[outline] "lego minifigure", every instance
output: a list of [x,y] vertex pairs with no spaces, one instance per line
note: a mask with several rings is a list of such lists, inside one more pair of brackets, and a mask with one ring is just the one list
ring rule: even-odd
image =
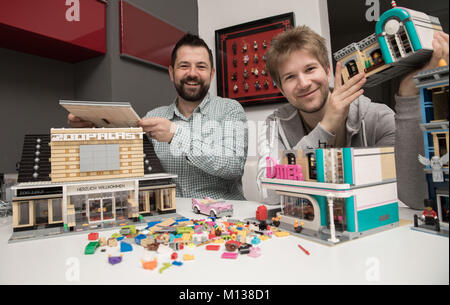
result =
[[247,45],[248,44],[244,43],[242,50],[243,53],[247,52]]
[[244,64],[247,65],[249,60],[249,56],[247,55],[245,55],[243,59]]

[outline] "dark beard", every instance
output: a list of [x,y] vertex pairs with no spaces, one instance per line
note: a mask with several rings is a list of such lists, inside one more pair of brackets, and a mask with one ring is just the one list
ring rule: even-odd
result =
[[[203,100],[206,95],[207,94],[209,89],[209,85],[205,85],[203,81],[199,79],[195,78],[188,77],[186,78],[181,80],[179,84],[174,83],[175,88],[179,96],[185,100],[191,102],[197,102]],[[199,82],[200,88],[196,93],[185,90],[184,85],[186,83],[192,81]]]

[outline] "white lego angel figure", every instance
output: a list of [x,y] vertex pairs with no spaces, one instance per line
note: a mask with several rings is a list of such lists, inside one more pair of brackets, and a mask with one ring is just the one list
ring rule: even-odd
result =
[[429,159],[428,159],[419,154],[418,159],[420,163],[426,166],[430,166],[432,170],[432,174],[433,182],[444,182],[444,177],[442,168],[444,164],[448,163],[449,159],[449,153],[446,153],[443,157],[433,156],[430,161]]

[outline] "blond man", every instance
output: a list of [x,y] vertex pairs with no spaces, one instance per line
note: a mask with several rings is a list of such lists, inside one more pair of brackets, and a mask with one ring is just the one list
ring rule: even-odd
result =
[[[269,73],[289,103],[279,108],[266,119],[265,141],[260,141],[259,154],[258,179],[264,176],[265,157],[269,155],[278,159],[280,150],[317,148],[319,142],[336,147],[368,147],[395,146],[399,199],[412,208],[423,209],[423,200],[426,196],[426,184],[422,170],[416,161],[419,153],[423,152],[423,139],[419,127],[421,119],[420,114],[419,92],[413,81],[413,77],[418,71],[409,74],[401,80],[395,99],[396,103],[395,112],[384,104],[374,103],[367,97],[363,95],[363,85],[367,81],[363,72],[357,75],[342,86],[340,63],[336,67],[333,89],[328,86],[332,76],[325,39],[306,26],[300,26],[280,34],[274,41],[267,55],[267,65]],[[436,32],[433,41],[434,52],[430,61],[421,70],[435,68],[440,58],[448,59],[448,34]],[[280,200],[273,192],[263,193],[264,203],[276,203]]]

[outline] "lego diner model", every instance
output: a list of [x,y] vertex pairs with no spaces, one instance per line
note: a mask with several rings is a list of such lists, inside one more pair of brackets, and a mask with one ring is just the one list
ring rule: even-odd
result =
[[449,113],[448,109],[449,89],[449,67],[446,62],[442,62],[442,66],[435,69],[420,72],[414,78],[417,86],[420,90],[420,100],[422,120],[420,127],[423,132],[425,156],[418,155],[418,161],[425,165],[424,171],[426,176],[428,191],[428,198],[424,198],[425,210],[421,217],[415,217],[414,226],[412,229],[449,237],[449,166],[448,162],[449,150]]
[[372,87],[395,77],[414,70],[418,66],[427,61],[431,57],[433,50],[432,43],[434,30],[442,31],[439,19],[424,13],[401,7],[396,7],[395,1],[393,1],[393,8],[387,11],[381,15],[375,26],[375,33],[356,43],[353,43],[333,54],[335,60],[342,63],[342,77],[345,84],[352,77],[362,71],[366,73],[367,81],[364,87]]
[[[301,223],[301,236],[330,245],[349,240],[368,234],[398,226],[399,218],[394,152],[393,146],[383,148],[326,148],[312,149],[308,151],[283,151],[282,165],[277,165],[273,158],[267,157],[267,178],[261,178],[262,187],[275,190],[277,194],[281,196],[281,211],[277,215],[282,217],[277,219],[280,223],[280,227],[295,234],[296,221]],[[301,167],[302,175],[294,174],[299,172]]]
[[99,128],[63,129],[51,129],[51,134],[26,135],[24,142],[17,183],[13,188],[13,234],[10,241],[61,234],[65,232],[116,226],[132,223],[144,216],[175,212],[175,185],[171,180],[177,176],[165,173],[154,151],[152,143],[148,139],[141,128]]
[[197,214],[201,213],[209,216],[215,218],[225,216],[233,216],[233,207],[231,203],[227,203],[223,200],[216,200],[206,196],[203,200],[192,198],[192,207],[193,211]]

